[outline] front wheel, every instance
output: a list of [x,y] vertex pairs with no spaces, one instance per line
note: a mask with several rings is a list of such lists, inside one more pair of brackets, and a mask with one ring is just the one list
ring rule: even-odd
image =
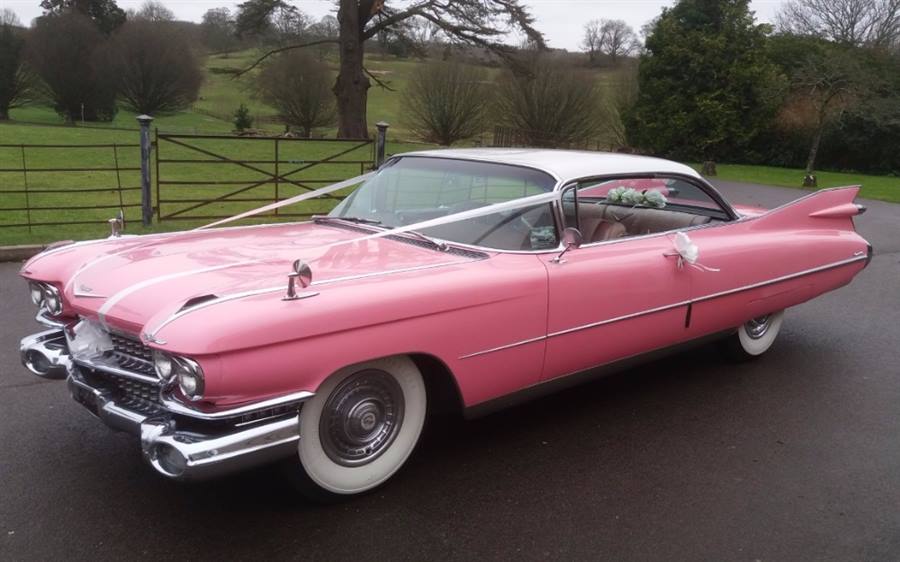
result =
[[403,466],[418,442],[427,412],[426,388],[420,372],[411,359],[397,356],[377,360],[339,370],[322,384],[314,397],[303,405],[300,415],[300,438],[298,446],[298,459],[290,459],[286,466],[289,479],[304,496],[317,501],[334,502],[373,490],[385,482]]
[[779,333],[783,321],[784,311],[780,311],[752,319],[739,327],[736,333],[722,342],[722,349],[729,358],[740,362],[752,360],[764,354],[773,344]]

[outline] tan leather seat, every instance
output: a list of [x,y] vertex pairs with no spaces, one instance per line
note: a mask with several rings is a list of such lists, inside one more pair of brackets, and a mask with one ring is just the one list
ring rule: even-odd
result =
[[592,242],[609,240],[629,236],[633,236],[679,229],[707,223],[712,219],[708,216],[698,215],[664,209],[598,204],[579,206],[581,230],[585,240]]

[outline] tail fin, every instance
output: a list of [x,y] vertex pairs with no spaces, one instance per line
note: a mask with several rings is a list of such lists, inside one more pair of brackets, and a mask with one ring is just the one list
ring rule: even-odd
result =
[[774,209],[762,215],[757,218],[758,224],[773,228],[793,227],[794,228],[805,225],[812,227],[831,227],[843,230],[850,229],[855,231],[852,218],[865,212],[866,207],[852,203],[859,192],[861,186],[849,186],[821,190]]

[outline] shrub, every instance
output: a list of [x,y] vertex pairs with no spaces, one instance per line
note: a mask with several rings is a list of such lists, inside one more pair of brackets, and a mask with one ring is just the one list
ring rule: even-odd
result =
[[157,114],[179,110],[189,106],[197,98],[203,75],[200,64],[186,36],[167,23],[147,20],[137,20],[126,23],[114,34],[111,44],[112,62],[118,81],[118,92],[123,105],[136,113]]
[[243,131],[251,127],[253,122],[249,109],[242,103],[234,113],[233,123],[236,130]]
[[506,71],[501,77],[498,84],[496,111],[497,117],[501,124],[514,129],[526,144],[533,146],[557,147],[584,144],[597,136],[599,129],[599,114],[601,99],[594,77],[591,73],[578,70],[561,62],[538,57],[530,65],[530,72],[526,75]]
[[51,100],[56,111],[68,121],[73,122],[83,119],[89,121],[111,121],[116,113],[116,84],[115,72],[109,62],[106,38],[90,19],[76,12],[68,12],[61,15],[38,18],[31,34],[28,50],[30,60],[46,87],[48,96]]
[[261,71],[258,77],[257,86],[262,99],[277,110],[281,119],[286,125],[299,128],[305,137],[309,137],[314,129],[335,125],[336,116],[334,95],[331,90],[332,76],[326,64],[301,51],[289,51],[278,56]]
[[409,128],[424,141],[446,146],[477,135],[481,132],[488,102],[487,89],[485,83],[486,74],[483,69],[459,63],[433,62],[420,66],[411,77],[404,98]]

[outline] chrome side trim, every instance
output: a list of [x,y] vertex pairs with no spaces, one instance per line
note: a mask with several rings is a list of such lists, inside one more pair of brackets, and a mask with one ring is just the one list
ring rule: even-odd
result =
[[559,336],[635,318],[714,299],[733,294],[766,286],[848,265],[856,262],[869,260],[869,255],[854,255],[854,257],[818,267],[760,282],[672,304],[645,310],[622,316],[577,326],[545,335],[460,356],[460,360],[483,355],[516,347]]
[[[178,311],[164,320],[151,331],[145,333],[143,337],[144,341],[165,345],[165,341],[157,339],[159,331],[176,320],[190,313],[221,303],[248,297],[284,291],[284,285],[241,292],[226,295],[200,303],[194,306]],[[431,269],[453,265],[467,264],[478,260],[457,260],[423,266],[419,266],[332,278],[312,282],[310,286],[317,286],[352,280]]]
[[692,302],[688,300],[676,303],[617,317],[570,328],[548,334],[548,338],[554,337],[605,325],[635,318],[686,306]]
[[867,256],[857,256],[843,260],[822,266],[805,270],[797,273],[783,276],[773,279],[744,286],[734,289],[719,292],[693,299],[692,303],[702,302],[748,290],[750,290],[812,274],[848,265],[857,262],[866,260]]
[[466,359],[512,348],[542,341],[547,339],[548,336],[541,336],[532,338],[501,346],[477,352],[462,356],[458,359]]
[[206,421],[214,421],[237,417],[263,410],[289,405],[295,403],[299,404],[312,398],[316,394],[306,391],[300,391],[285,395],[228,409],[219,410],[211,412],[203,412],[187,406],[180,402],[169,397],[162,393],[160,397],[164,407],[172,413],[179,414]]

